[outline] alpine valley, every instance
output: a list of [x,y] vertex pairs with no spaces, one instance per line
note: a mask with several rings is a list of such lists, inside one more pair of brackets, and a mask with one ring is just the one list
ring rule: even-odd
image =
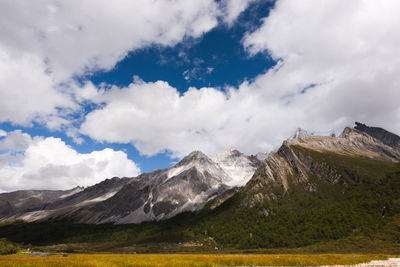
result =
[[169,168],[142,174],[136,177],[112,178],[87,188],[77,187],[67,191],[28,190],[0,194],[0,236],[16,242],[49,247],[62,251],[97,251],[139,251],[145,247],[152,247],[152,251],[185,247],[187,251],[214,249],[259,249],[318,252],[371,252],[400,253],[400,137],[383,129],[356,123],[355,127],[346,127],[339,136],[318,136],[299,129],[291,139],[285,140],[278,150],[268,154],[260,153],[254,156],[248,156],[233,148],[211,157],[199,151],[192,152],[175,165]]

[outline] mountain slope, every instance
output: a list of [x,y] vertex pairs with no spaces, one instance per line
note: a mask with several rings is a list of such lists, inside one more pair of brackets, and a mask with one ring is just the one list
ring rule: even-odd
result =
[[281,147],[276,153],[271,153],[262,163],[247,186],[246,189],[249,194],[247,198],[250,206],[257,202],[262,202],[264,198],[271,199],[276,198],[272,189],[266,194],[258,193],[265,190],[268,186],[281,187],[283,193],[289,189],[290,184],[299,184],[310,192],[316,189],[314,184],[310,181],[310,177],[314,176],[324,181],[335,184],[340,181],[344,183],[350,182],[345,180],[345,175],[337,170],[336,166],[332,166],[332,162],[321,162],[314,159],[306,151],[315,153],[320,153],[354,157],[360,157],[372,160],[367,164],[376,165],[375,161],[381,161],[396,162],[400,161],[400,151],[393,147],[387,145],[369,135],[354,128],[349,127],[344,129],[343,133],[339,137],[315,136],[286,140]]
[[[111,198],[91,206],[87,208],[83,208],[73,214],[67,214],[63,215],[64,218],[68,217],[80,222],[91,223],[103,223],[107,222],[122,223],[139,223],[145,221],[159,220],[173,217],[178,214],[185,211],[193,211],[201,209],[208,201],[215,197],[220,195],[227,190],[238,185],[241,179],[248,180],[251,176],[255,169],[254,163],[244,159],[244,156],[239,152],[235,152],[235,156],[227,152],[222,156],[217,157],[216,162],[211,159],[199,151],[194,151],[174,166],[164,170],[160,170],[146,174],[141,175],[133,179]],[[231,165],[227,163],[227,157],[235,163],[241,162],[236,167],[237,173],[233,176],[229,169]]]
[[56,191],[48,190],[24,190],[7,193],[0,194],[0,216],[3,217],[14,215],[15,213],[20,212],[28,211],[34,209],[40,208],[48,203],[50,203],[59,199],[63,199],[69,196],[79,192],[84,189],[80,187],[76,187],[76,188],[69,190],[64,191],[60,190]]
[[276,153],[271,153],[261,164],[250,181],[234,196],[219,207],[204,213],[196,224],[196,232],[205,231],[219,243],[229,246],[245,248],[254,247],[294,247],[310,245],[318,242],[337,239],[353,234],[361,234],[366,235],[376,232],[400,214],[400,154],[396,147],[389,146],[363,131],[347,127],[339,137],[326,137],[316,136],[287,140]]
[[[175,165],[164,170],[158,170],[132,178],[118,178],[108,179],[98,184],[68,195],[64,194],[63,198],[55,198],[21,209],[9,209],[7,200],[4,202],[2,220],[8,220],[21,219],[30,221],[63,220],[85,223],[139,223],[145,221],[159,220],[172,217],[179,213],[186,211],[194,211],[200,209],[211,199],[234,187],[244,185],[251,177],[260,162],[256,159],[248,157],[236,150],[231,149],[223,152],[212,159],[199,151],[192,152]],[[7,195],[2,194],[0,199],[7,199]]]

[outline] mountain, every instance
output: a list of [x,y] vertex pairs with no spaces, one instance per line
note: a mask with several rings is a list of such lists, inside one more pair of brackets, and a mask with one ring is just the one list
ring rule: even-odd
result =
[[15,213],[20,210],[23,211],[27,211],[31,209],[36,209],[54,201],[64,199],[71,195],[76,194],[84,189],[80,187],[76,187],[76,188],[69,190],[64,191],[60,190],[55,191],[49,190],[24,190],[7,193],[0,194],[0,216],[3,217],[8,216]]
[[[260,162],[255,157],[248,157],[235,149],[229,149],[211,158],[199,151],[194,151],[172,167],[143,174],[133,178],[112,178],[90,187],[84,189],[80,188],[69,191],[46,191],[49,196],[40,201],[32,202],[28,197],[35,195],[29,191],[23,191],[5,194],[0,194],[2,208],[1,219],[6,220],[21,219],[31,221],[64,220],[85,223],[139,223],[145,221],[159,220],[169,218],[185,211],[195,211],[201,209],[209,200],[220,195],[231,188],[242,186],[250,179]],[[27,199],[30,205],[23,205]],[[12,197],[18,194],[18,198]]]
[[395,134],[394,134],[383,129],[378,127],[369,127],[364,124],[358,122],[354,123],[356,124],[355,129],[364,132],[378,140],[379,140],[383,143],[400,151],[400,137]]
[[289,190],[290,185],[302,185],[306,190],[311,191],[316,190],[316,186],[312,181],[312,177],[334,184],[341,182],[346,183],[345,176],[341,173],[329,162],[322,163],[312,157],[312,155],[321,154],[336,155],[346,157],[354,156],[372,160],[395,162],[400,162],[400,150],[397,146],[397,143],[391,140],[397,140],[395,135],[384,130],[377,135],[386,141],[386,144],[370,135],[370,128],[363,128],[363,131],[356,128],[347,127],[339,137],[323,136],[310,136],[286,140],[276,153],[271,153],[262,163],[247,186],[248,192],[252,193],[247,197],[250,207],[258,202],[262,202],[264,198],[273,199],[276,197],[272,191],[262,195],[260,192],[265,190],[265,186],[276,186],[281,188],[283,193]]
[[[217,243],[228,247],[249,248],[299,247],[343,238],[343,243],[356,250],[369,251],[368,248],[380,243],[381,248],[393,248],[400,252],[400,247],[396,245],[400,237],[400,219],[400,150],[398,146],[398,136],[383,129],[357,125],[354,127],[346,127],[339,137],[325,136],[310,136],[286,140],[277,151],[269,154],[256,171],[248,183],[215,209],[205,210],[197,219],[197,234],[206,231]],[[365,240],[364,248],[355,241],[360,239]]]
[[12,205],[14,208],[7,213],[0,212],[1,220],[6,221],[11,221],[17,219],[28,221],[44,220],[58,214],[64,214],[79,209],[80,207],[92,205],[97,202],[105,200],[115,194],[125,184],[130,180],[127,178],[123,178],[114,177],[114,178],[105,180],[93,186],[87,188],[77,187],[71,190],[62,191],[40,190],[25,190],[0,194],[0,199],[5,206]]
[[[285,140],[276,152],[269,153],[261,162],[254,156],[247,157],[233,148],[210,158],[200,152],[193,152],[174,166],[135,177],[114,181],[120,188],[109,197],[99,184],[92,188],[87,188],[75,195],[86,195],[85,190],[93,190],[99,194],[91,197],[95,202],[79,206],[72,200],[75,194],[67,197],[72,205],[57,209],[62,201],[56,200],[43,206],[52,208],[40,223],[0,225],[0,235],[13,241],[37,244],[81,243],[90,242],[109,242],[132,249],[138,244],[191,242],[206,247],[221,247],[242,249],[261,248],[297,248],[293,252],[299,252],[298,248],[313,252],[380,253],[400,254],[400,152],[398,141],[400,137],[383,129],[357,123],[355,127],[346,127],[338,137],[314,135]],[[148,221],[153,222],[131,225],[125,223]],[[75,224],[76,222],[97,223],[88,225]],[[103,222],[113,222],[119,224],[97,224]],[[99,200],[101,195],[108,198]]]

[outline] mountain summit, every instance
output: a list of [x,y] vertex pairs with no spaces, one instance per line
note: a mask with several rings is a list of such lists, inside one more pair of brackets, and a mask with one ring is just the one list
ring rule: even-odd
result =
[[[82,223],[103,223],[107,222],[120,223],[139,223],[145,221],[159,220],[169,218],[185,211],[194,211],[200,209],[210,200],[232,188],[245,185],[252,176],[260,162],[245,155],[235,149],[229,149],[211,158],[199,151],[194,151],[185,157],[175,165],[169,168],[139,175],[138,177],[106,180],[96,185],[87,188],[74,191],[60,191],[52,194],[52,198],[36,199],[37,192],[23,191],[19,193],[19,198],[13,197],[17,193],[0,194],[0,203],[3,208],[0,214],[2,220],[22,219],[29,221],[57,220],[64,219]],[[29,206],[21,203],[30,197]]]

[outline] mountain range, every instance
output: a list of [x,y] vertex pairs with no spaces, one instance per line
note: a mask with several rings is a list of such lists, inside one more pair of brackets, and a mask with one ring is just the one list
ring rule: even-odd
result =
[[81,223],[140,223],[146,221],[159,220],[169,218],[181,212],[199,210],[210,200],[230,189],[245,185],[261,162],[256,156],[249,157],[232,148],[210,158],[199,151],[194,151],[185,157],[175,165],[169,168],[142,174],[136,177],[128,178],[121,178],[115,177],[86,188],[78,187],[68,191],[29,190],[0,194],[0,218],[4,221],[19,219],[27,221],[61,220],[66,219]]
[[[191,241],[206,243],[210,240],[215,244],[237,248],[256,248],[301,247],[340,240],[353,244],[353,239],[368,240],[368,248],[377,243],[400,252],[400,149],[400,137],[381,128],[356,123],[355,127],[346,127],[339,136],[319,136],[300,129],[292,138],[285,140],[278,150],[267,154],[260,153],[255,156],[247,156],[235,149],[229,149],[211,158],[199,151],[192,152],[172,167],[143,174],[130,178],[112,178],[87,188],[78,187],[67,191],[22,191],[0,194],[0,217],[3,222],[22,220],[37,224],[26,224],[27,229],[35,229],[42,222],[46,227],[40,228],[44,237],[33,235],[31,230],[22,231],[20,227],[8,226],[0,227],[0,233],[21,242],[62,242],[91,240],[102,241],[121,241],[133,243]],[[58,222],[68,222],[71,231],[61,237],[45,235],[47,228],[56,227]],[[91,225],[84,235],[81,228],[74,230],[81,223]]]

